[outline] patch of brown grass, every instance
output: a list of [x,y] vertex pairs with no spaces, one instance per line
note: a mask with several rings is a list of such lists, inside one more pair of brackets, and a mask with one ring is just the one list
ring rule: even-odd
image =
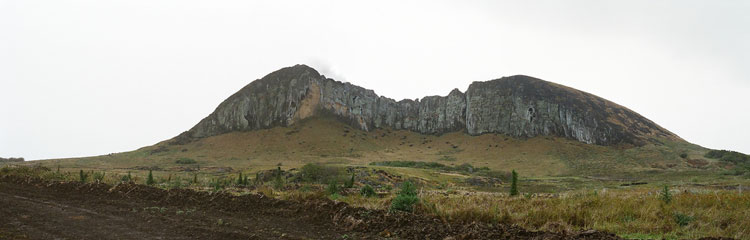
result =
[[[567,230],[595,229],[622,234],[639,234],[647,236],[657,236],[667,238],[696,238],[710,236],[721,236],[745,239],[750,238],[750,195],[742,195],[731,191],[691,192],[687,190],[674,194],[673,201],[668,204],[660,199],[657,191],[636,190],[578,193],[571,193],[553,197],[511,197],[501,194],[489,194],[475,193],[463,195],[434,193],[424,194],[420,196],[427,207],[423,208],[426,213],[436,215],[449,220],[468,221],[479,221],[493,223],[503,222],[519,225],[528,228],[554,231]],[[688,219],[688,223],[682,226],[678,223],[678,214]]]

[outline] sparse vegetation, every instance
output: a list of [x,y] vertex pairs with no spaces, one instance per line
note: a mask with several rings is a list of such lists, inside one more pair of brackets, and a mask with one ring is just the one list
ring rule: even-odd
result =
[[92,174],[93,178],[93,180],[97,183],[99,183],[103,181],[106,174],[106,172],[102,172],[104,171],[100,172],[95,172]]
[[19,162],[23,162],[26,160],[22,157],[18,158],[12,158],[14,157],[8,158],[4,158],[0,157],[0,163],[8,163]]
[[338,184],[335,180],[331,180],[326,189],[326,193],[329,195],[331,195],[338,194],[339,190],[338,188]]
[[175,163],[180,164],[194,164],[198,163],[193,159],[189,158],[181,158],[176,161],[175,162]]
[[325,165],[318,163],[308,163],[303,166],[300,171],[300,178],[304,181],[308,182],[321,183],[327,183],[333,180],[339,180],[341,177],[343,172],[341,168],[336,166]]
[[675,221],[680,227],[684,227],[690,224],[694,219],[693,217],[677,212],[678,213],[674,213],[674,217]]
[[733,163],[737,164],[746,163],[750,161],[750,156],[735,151],[721,150],[709,150],[705,155],[705,157]]
[[435,162],[407,161],[382,161],[378,162],[371,162],[370,165],[375,166],[401,167],[416,168],[427,169],[431,169],[450,172],[456,172],[475,175],[498,178],[502,179],[506,179],[507,172],[498,171],[494,171],[486,167],[476,167],[468,163],[464,163],[456,166],[448,166],[444,164]]
[[[417,194],[417,188],[411,183],[402,183],[396,196],[388,194],[381,198],[372,198],[363,193],[369,185],[364,185],[358,194],[346,194],[339,191],[341,184],[334,184],[328,189],[336,189],[332,194],[324,195],[324,191],[306,184],[308,190],[292,190],[288,188],[274,193],[270,186],[262,186],[255,190],[272,197],[295,195],[303,199],[311,199],[325,196],[360,207],[398,211],[407,211],[438,216],[442,219],[494,224],[514,224],[528,229],[549,231],[597,229],[612,232],[622,236],[646,236],[657,239],[694,238],[709,236],[723,236],[744,239],[750,237],[746,231],[750,226],[750,221],[746,213],[750,206],[750,194],[741,194],[736,190],[722,190],[670,185],[666,188],[671,200],[666,205],[663,197],[665,188],[660,183],[658,189],[651,184],[633,188],[568,191],[557,194],[533,194],[523,198],[509,197],[502,193],[477,193],[473,191],[455,190],[455,186],[442,186],[443,191],[427,191]],[[1,175],[30,175],[51,179],[57,179],[58,174],[43,167],[0,167]],[[232,173],[221,177],[216,177],[205,183],[209,186],[220,186],[228,192],[238,191],[232,188],[234,179],[225,176],[238,176]],[[103,182],[118,183],[120,176],[108,172]],[[67,181],[77,181],[75,172],[60,171]],[[133,175],[143,177],[151,171],[144,171]],[[180,182],[180,175],[175,175],[172,182]],[[406,210],[409,203],[413,203],[411,210]],[[197,185],[198,190],[207,185]],[[524,181],[523,189],[529,188]],[[413,196],[416,198],[405,198],[401,196]],[[91,172],[78,170],[87,174]],[[164,188],[164,183],[158,186]],[[192,178],[197,178],[195,173]]]
[[365,185],[361,188],[360,193],[361,195],[368,198],[371,197],[376,196],[376,193],[374,189],[369,185]]

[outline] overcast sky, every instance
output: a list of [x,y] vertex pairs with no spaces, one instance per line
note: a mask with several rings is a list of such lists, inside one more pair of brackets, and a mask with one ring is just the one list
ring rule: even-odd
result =
[[628,107],[693,143],[709,147],[750,152],[750,1],[652,1],[488,1],[290,1],[95,0],[87,1],[47,0],[0,0],[0,157],[21,157],[41,159],[98,155],[132,150],[176,136],[209,114],[223,100],[248,83],[282,67],[304,62],[327,76],[374,90],[377,94],[398,99],[448,94],[455,87],[464,92],[472,81],[484,81],[517,74],[533,76],[586,91]]

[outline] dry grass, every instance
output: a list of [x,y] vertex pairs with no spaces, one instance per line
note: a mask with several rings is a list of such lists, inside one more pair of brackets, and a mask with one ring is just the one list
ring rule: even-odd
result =
[[[456,221],[513,224],[529,229],[561,232],[566,231],[594,229],[612,232],[624,237],[660,239],[678,239],[722,236],[743,239],[750,239],[750,195],[731,191],[717,191],[680,189],[672,191],[673,199],[669,204],[661,200],[658,189],[631,189],[599,192],[573,192],[557,195],[510,197],[505,194],[474,192],[447,193],[443,191],[426,191],[418,194],[422,201],[417,209],[419,213],[437,216],[446,221]],[[381,198],[366,198],[355,194],[334,199],[358,207],[387,210],[393,195],[389,194]],[[286,193],[287,199],[299,199],[299,193]]]
[[[458,190],[430,190],[422,189],[418,191],[422,203],[416,208],[419,213],[433,215],[448,221],[457,221],[512,224],[535,230],[564,231],[594,229],[612,232],[625,237],[678,239],[722,236],[740,239],[750,239],[750,195],[733,191],[683,186],[672,189],[672,201],[667,203],[660,198],[660,189],[653,186],[648,188],[569,191],[557,194],[534,194],[511,198],[507,194]],[[323,185],[306,184],[297,189],[282,190],[273,188],[270,183],[253,187],[252,191],[276,198],[306,201],[328,197],[358,207],[387,210],[395,191],[380,193],[380,197],[367,198],[359,195],[358,188],[348,189],[344,194],[333,197],[325,194]],[[42,167],[12,167],[0,168],[0,175],[30,175],[52,180],[78,181],[78,172],[62,172]],[[172,188],[174,182],[183,182],[178,187],[186,187],[198,190],[213,191],[209,183],[213,178],[199,178],[199,184],[191,184],[189,175],[174,174],[171,182],[160,182],[157,187]],[[108,172],[103,182],[114,184],[119,183],[125,174]],[[225,190],[239,195],[247,193],[251,189],[229,187]],[[143,182],[143,174],[133,174],[139,183]],[[163,179],[169,175],[157,174],[157,179]]]
[[[655,236],[667,238],[696,238],[710,236],[723,236],[744,239],[750,238],[750,195],[743,195],[730,191],[710,191],[692,192],[687,190],[674,192],[673,201],[668,204],[661,200],[657,191],[637,190],[619,190],[602,192],[579,192],[550,197],[509,197],[505,195],[474,193],[445,195],[441,193],[429,193],[420,195],[424,203],[424,211],[450,220],[493,222],[501,222],[515,224],[531,229],[538,229],[555,231],[593,229],[608,231],[623,235],[634,234],[642,236]],[[677,220],[683,220],[686,225],[680,226]]]
[[[66,168],[87,168],[106,169],[127,168],[137,166],[157,166],[167,170],[186,166],[174,163],[180,158],[194,159],[200,167],[231,167],[235,169],[271,168],[279,164],[290,167],[299,167],[310,162],[333,163],[351,165],[365,165],[375,161],[413,161],[440,162],[450,166],[468,163],[474,166],[507,171],[514,169],[532,177],[577,175],[582,174],[605,175],[615,169],[622,171],[644,171],[669,165],[669,170],[682,170],[691,169],[686,159],[679,158],[679,153],[690,152],[690,158],[700,158],[706,150],[695,145],[665,141],[666,145],[651,145],[628,149],[624,146],[609,147],[585,144],[572,140],[554,137],[540,137],[521,139],[495,134],[472,136],[457,132],[440,135],[422,135],[414,132],[379,129],[367,132],[354,129],[334,119],[322,117],[307,118],[292,126],[245,132],[235,132],[206,138],[184,145],[170,145],[164,142],[130,152],[86,158],[62,159],[43,161],[49,168],[59,164]],[[715,167],[711,159],[703,159],[710,163],[709,167]]]

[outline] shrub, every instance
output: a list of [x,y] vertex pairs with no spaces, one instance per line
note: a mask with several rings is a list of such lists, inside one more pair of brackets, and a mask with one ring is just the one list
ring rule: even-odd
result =
[[236,180],[236,185],[241,186],[245,185],[244,182],[243,175],[242,177],[242,172],[239,172],[238,175],[237,182]]
[[686,153],[681,153],[679,156],[684,159],[688,157],[688,154]]
[[519,193],[517,186],[518,176],[517,172],[514,170],[512,170],[511,177],[511,181],[510,196],[517,196]]
[[351,178],[346,182],[344,187],[347,188],[352,188],[354,184],[355,177],[354,173],[352,173]]
[[301,180],[309,182],[327,183],[333,180],[339,180],[342,176],[342,169],[338,167],[332,166],[328,166],[317,163],[308,163],[303,166],[300,170],[300,174]]
[[121,181],[124,182],[132,182],[132,177],[130,172],[128,172],[128,174],[121,177]]
[[722,161],[731,162],[735,164],[747,163],[750,162],[750,156],[735,151],[721,150],[711,150],[703,156],[707,158],[718,159]]
[[694,217],[677,212],[678,213],[674,213],[673,218],[674,216],[675,221],[680,227],[684,227],[694,220]]
[[175,163],[180,164],[196,164],[196,161],[194,159],[186,158],[182,158],[178,159]]
[[213,187],[214,191],[219,191],[224,189],[228,183],[225,179],[219,179],[213,178],[215,179],[211,179],[209,183],[209,186]]
[[455,167],[447,166],[443,164],[435,162],[406,161],[383,161],[379,162],[371,162],[370,165],[377,166],[404,167],[414,168],[431,169],[435,169],[445,171],[451,171],[472,174],[485,175],[496,174],[491,171],[488,167],[475,167],[470,164],[466,163],[459,165]]
[[191,183],[195,184],[198,184],[198,176],[197,178],[198,174],[196,174],[198,173],[194,174],[193,182]]
[[155,184],[155,181],[153,177],[152,170],[149,170],[149,172],[147,178],[146,184],[148,185],[152,185]]
[[332,180],[328,185],[326,189],[326,193],[329,195],[338,194],[339,191],[337,183],[335,180]]
[[88,178],[88,174],[86,173],[82,170],[80,170],[79,174],[79,178],[80,182],[84,183],[86,182]]
[[93,180],[98,183],[102,182],[104,178],[106,173],[104,172],[96,172],[92,174],[93,176]]
[[374,189],[369,185],[366,185],[362,187],[360,191],[360,194],[365,197],[371,197],[376,196],[376,193]]
[[660,194],[660,199],[667,204],[669,204],[672,200],[672,196],[670,192],[669,187],[665,185]]
[[282,178],[282,172],[280,167],[279,166],[273,183],[274,187],[274,188],[278,189],[282,189],[284,186],[284,182]]
[[417,196],[416,187],[409,181],[405,181],[401,186],[400,190],[398,194],[392,201],[390,208],[392,211],[396,210],[401,211],[412,212],[415,204],[419,203],[419,197]]

